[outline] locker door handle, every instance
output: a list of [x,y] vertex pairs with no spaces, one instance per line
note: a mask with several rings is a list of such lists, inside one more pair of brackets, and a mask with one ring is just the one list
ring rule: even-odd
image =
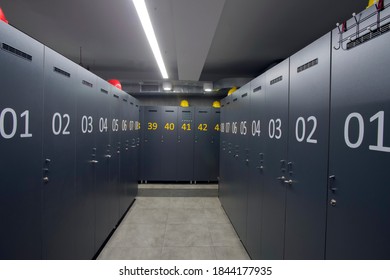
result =
[[265,168],[262,166],[257,166],[256,169],[264,170],[263,169]]
[[90,160],[89,163],[92,163],[95,164],[99,162],[96,160]]
[[291,180],[285,180],[284,183],[287,184],[291,186],[293,183],[293,181]]
[[103,157],[107,158],[111,158],[111,155],[106,155]]
[[44,183],[48,183],[49,182],[49,178],[48,177],[44,177],[43,180]]
[[283,182],[287,179],[283,176],[276,178],[277,180],[282,181],[283,181]]

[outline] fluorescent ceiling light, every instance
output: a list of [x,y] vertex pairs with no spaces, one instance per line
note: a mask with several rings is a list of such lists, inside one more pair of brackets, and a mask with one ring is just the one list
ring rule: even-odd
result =
[[211,82],[205,82],[203,86],[203,90],[206,92],[211,92],[213,89],[213,83]]
[[133,2],[141,22],[145,33],[149,42],[161,73],[164,79],[168,79],[168,75],[162,58],[161,52],[159,48],[157,40],[153,29],[149,15],[147,10],[146,5],[144,0],[133,0]]

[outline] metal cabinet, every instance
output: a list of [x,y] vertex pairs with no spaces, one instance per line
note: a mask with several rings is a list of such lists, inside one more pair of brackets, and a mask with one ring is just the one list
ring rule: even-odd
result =
[[0,179],[0,218],[2,226],[0,233],[0,259],[38,259],[42,258],[41,208],[42,204],[42,122],[43,100],[43,66],[44,46],[31,38],[0,21],[0,65],[2,69],[0,77],[0,152],[1,156],[0,163],[1,174]]
[[247,187],[248,191],[247,208],[247,236],[246,247],[252,259],[261,259],[261,230],[262,226],[261,222],[263,197],[262,190],[264,186],[264,159],[265,147],[264,143],[266,135],[264,130],[266,105],[265,102],[265,75],[262,75],[251,81],[250,86],[250,104],[242,110],[250,112],[250,120],[247,124],[249,137],[250,137],[249,142],[250,156],[248,180]]
[[74,257],[78,214],[74,207],[77,203],[76,172],[75,152],[76,140],[76,105],[77,75],[77,66],[72,62],[45,46],[45,62],[44,66],[45,76],[44,90],[43,145],[43,160],[42,165],[44,181],[43,227],[44,259],[70,259]]
[[161,167],[161,175],[160,180],[167,181],[176,180],[177,174],[177,156],[178,158],[177,149],[178,125],[177,121],[178,113],[178,108],[173,106],[165,106],[161,108],[162,117],[161,122],[161,139],[160,146],[159,155]]
[[[390,221],[388,217],[390,192],[388,181],[388,164],[390,160],[390,98],[389,93],[390,81],[388,77],[390,61],[389,50],[390,34],[385,32],[388,28],[390,21],[388,8],[377,13],[375,5],[357,16],[359,23],[357,27],[354,18],[347,21],[347,30],[335,29],[332,33],[332,53],[330,139],[330,152],[327,224],[326,259],[390,259]],[[388,7],[389,1],[384,2]]]
[[178,107],[177,136],[177,172],[176,177],[177,181],[193,181],[194,151],[194,129],[195,131],[194,122],[194,107],[182,108],[184,107]]
[[262,223],[262,234],[261,238],[262,258],[267,259],[282,259],[284,247],[285,211],[286,188],[284,182],[287,177],[287,152],[288,130],[288,101],[289,79],[289,58],[266,72],[266,121],[264,129],[266,135],[265,139],[264,168],[264,177]]
[[290,57],[290,78],[289,111],[288,171],[286,183],[287,192],[286,203],[285,250],[284,259],[324,259],[325,245],[326,209],[329,125],[330,70],[330,50],[331,38],[329,33]]

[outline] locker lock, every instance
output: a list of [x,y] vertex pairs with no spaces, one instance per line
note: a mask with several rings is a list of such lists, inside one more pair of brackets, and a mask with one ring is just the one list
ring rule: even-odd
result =
[[330,205],[333,207],[335,207],[337,202],[335,199],[331,199],[330,201]]
[[44,183],[48,183],[49,182],[49,178],[48,177],[44,177],[43,180]]

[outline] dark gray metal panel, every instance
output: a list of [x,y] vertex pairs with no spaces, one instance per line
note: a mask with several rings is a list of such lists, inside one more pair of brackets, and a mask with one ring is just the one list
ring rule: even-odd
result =
[[[0,233],[0,259],[42,259],[41,224],[42,182],[42,138],[43,84],[43,56],[44,46],[6,24],[0,21],[0,66],[2,70],[0,77],[0,112],[1,116],[0,127],[1,132],[0,139],[0,152],[1,156],[0,165],[2,172],[0,179],[0,218],[2,226]],[[31,60],[11,52],[7,46],[11,47],[31,56]]]
[[144,154],[146,153],[145,147],[145,143],[144,139],[145,131],[146,130],[144,126],[145,126],[144,117],[145,113],[144,112],[146,107],[142,106],[140,108],[140,114],[139,112],[141,130],[138,132],[140,137],[141,142],[140,140],[139,159],[139,164],[138,168],[139,172],[139,180],[141,181],[145,180],[146,176],[144,169],[145,163],[144,164],[145,158]]
[[210,171],[210,181],[218,181],[219,173],[219,156],[220,134],[220,108],[212,108],[211,114],[210,127],[212,128],[211,135],[211,151],[210,155],[211,155],[210,159],[212,163],[212,168]]
[[95,253],[94,249],[95,221],[93,218],[95,214],[95,199],[94,195],[95,189],[96,164],[96,142],[98,135],[98,119],[97,112],[99,112],[99,105],[96,95],[96,76],[83,68],[78,66],[75,80],[76,98],[76,116],[75,120],[76,148],[76,197],[75,204],[71,206],[77,214],[75,221],[77,224],[76,228],[75,243],[75,259],[91,259]]
[[121,216],[120,205],[120,199],[123,193],[120,183],[120,164],[122,145],[120,136],[121,130],[122,119],[121,114],[122,92],[117,88],[113,86],[110,86],[110,119],[108,124],[110,141],[108,154],[110,155],[109,160],[109,181],[111,197],[113,200],[114,209],[116,213],[114,214],[113,229]]
[[216,126],[219,122],[219,115],[216,111],[209,107],[195,107],[195,120],[194,159],[194,181],[216,181],[217,179],[215,170],[218,170],[218,160],[219,138],[217,141],[214,131]]
[[170,106],[162,106],[161,109],[162,118],[161,121],[161,133],[160,156],[161,160],[160,162],[162,171],[160,180],[167,181],[175,181],[177,177],[177,145],[178,129],[179,129],[177,121],[178,111],[178,107]]
[[44,230],[43,240],[44,244],[44,259],[71,259],[75,257],[75,241],[77,232],[76,225],[77,213],[73,206],[77,204],[78,194],[75,182],[76,113],[77,68],[75,64],[48,48],[45,48],[45,75],[44,98],[43,165],[43,176],[48,178],[48,182],[44,186],[43,226]]
[[[340,36],[337,29],[332,31],[332,61],[330,159],[330,175],[336,176],[330,182],[328,193],[328,212],[326,254],[326,259],[390,259],[390,221],[388,217],[390,191],[388,181],[388,164],[390,160],[390,100],[389,89],[390,85],[389,74],[390,57],[389,53],[390,33],[383,34],[346,51],[347,41],[343,41],[340,48],[339,39],[347,40],[356,36],[356,27],[352,25],[356,22],[352,19],[347,22],[348,30]],[[371,14],[370,18],[360,22],[360,34],[369,37],[367,27],[371,27],[373,33],[377,33],[377,16],[373,7],[356,16],[362,19]],[[389,15],[390,9],[386,8],[380,15],[381,25],[389,23],[390,19],[383,20]],[[390,1],[384,1],[387,6]]]
[[265,75],[261,75],[252,81],[250,85],[250,104],[243,110],[248,110],[250,114],[250,120],[248,124],[248,132],[250,135],[249,143],[250,155],[248,189],[247,224],[247,236],[246,247],[248,252],[252,259],[261,259],[261,229],[262,203],[263,197],[262,190],[264,186],[264,176],[263,178],[265,145],[264,146],[265,137],[267,136],[265,126],[265,112],[266,108],[265,99]]
[[266,122],[263,130],[266,134],[266,151],[264,157],[264,180],[263,196],[262,227],[261,247],[263,259],[282,259],[284,251],[285,207],[286,189],[284,182],[287,175],[287,160],[288,122],[288,101],[289,79],[289,59],[287,59],[266,72]]
[[327,183],[329,118],[330,72],[330,59],[331,39],[330,32],[307,47],[290,57],[289,142],[288,146],[289,172],[287,179],[293,181],[287,184],[285,245],[285,259],[324,259],[325,247]]
[[194,107],[190,107],[186,108],[178,107],[178,116],[177,127],[178,131],[177,146],[177,173],[176,177],[177,181],[192,181],[193,179],[194,150],[194,129],[195,131],[194,122]]
[[160,154],[161,150],[162,123],[161,118],[162,114],[161,111],[161,107],[146,106],[148,107],[144,107],[144,116],[143,131],[144,135],[143,150],[142,156],[143,158],[143,164],[144,180],[148,180],[150,181],[157,180],[161,180],[162,175],[161,162],[161,158]]
[[111,155],[109,146],[110,142],[109,136],[111,127],[110,126],[110,106],[109,106],[112,96],[109,84],[105,81],[97,77],[95,97],[99,106],[99,110],[97,113],[99,134],[96,142],[97,154],[96,158],[98,162],[95,166],[96,170],[96,183],[95,192],[96,210],[95,215],[96,219],[95,230],[95,251],[97,251],[103,243],[115,225],[116,209],[116,202],[113,198],[109,177],[109,170],[110,160],[109,156]]

